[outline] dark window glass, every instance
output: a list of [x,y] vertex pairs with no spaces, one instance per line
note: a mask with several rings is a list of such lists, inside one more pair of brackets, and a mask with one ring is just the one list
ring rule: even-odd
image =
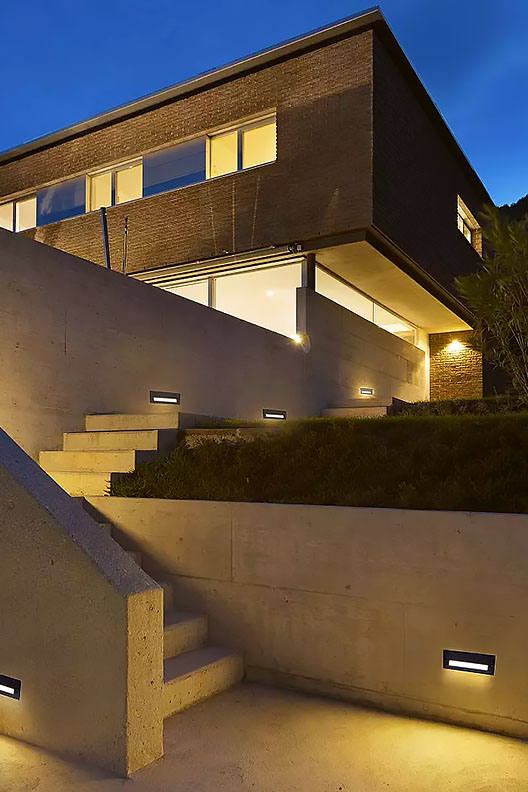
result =
[[185,186],[197,183],[205,180],[206,145],[204,137],[145,155],[143,159],[143,195],[147,196],[176,189]]
[[79,177],[39,190],[37,194],[37,226],[45,225],[85,213],[85,177]]

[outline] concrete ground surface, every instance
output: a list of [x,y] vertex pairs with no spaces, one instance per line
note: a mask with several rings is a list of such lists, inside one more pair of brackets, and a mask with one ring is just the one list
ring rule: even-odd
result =
[[475,731],[386,714],[343,703],[245,683],[168,720],[165,725],[165,758],[126,780],[65,759],[5,737],[0,737],[0,792],[109,792],[126,787],[137,792],[236,792],[243,789],[258,792],[428,792],[435,790],[474,792],[528,792],[528,743]]

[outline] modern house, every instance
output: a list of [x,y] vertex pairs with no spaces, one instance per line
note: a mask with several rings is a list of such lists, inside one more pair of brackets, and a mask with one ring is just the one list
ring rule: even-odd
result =
[[330,393],[325,407],[343,407],[362,397],[417,399],[482,395],[482,361],[463,343],[472,320],[454,291],[453,279],[478,267],[482,241],[477,218],[488,195],[378,10],[372,10],[202,75],[0,155],[0,226],[104,266],[100,208],[106,208],[110,266],[128,275],[301,342],[309,342],[299,288],[314,291],[353,314],[359,334],[371,325],[369,361],[378,349],[389,350],[397,362],[390,373],[386,361],[374,365],[378,377],[363,373],[368,361],[358,360],[359,376],[348,373],[338,396]]

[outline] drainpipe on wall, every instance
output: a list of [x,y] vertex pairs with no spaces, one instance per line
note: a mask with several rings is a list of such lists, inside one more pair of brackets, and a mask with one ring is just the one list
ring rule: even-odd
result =
[[107,216],[105,207],[101,207],[100,209],[101,227],[104,257],[105,263],[106,268],[111,269],[110,260],[109,244],[108,235]]

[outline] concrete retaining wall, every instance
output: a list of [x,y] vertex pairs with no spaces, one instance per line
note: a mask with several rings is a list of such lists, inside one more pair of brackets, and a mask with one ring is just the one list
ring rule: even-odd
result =
[[[528,675],[525,668],[528,637],[528,515],[420,511],[293,505],[253,504],[113,498],[93,498],[92,503],[120,528],[124,540],[141,548],[153,571],[160,569],[174,577],[179,606],[208,613],[212,638],[244,650],[248,675],[252,678],[399,711],[528,738]],[[492,677],[442,670],[443,648],[497,654],[496,676]]]
[[0,591],[0,673],[21,680],[21,699],[17,700],[0,695],[0,733],[97,764],[125,776],[162,756],[162,591],[93,520],[0,429],[0,530],[1,554]]
[[242,418],[261,418],[263,407],[288,410],[289,416],[315,415],[344,396],[355,397],[357,385],[367,375],[381,392],[405,398],[417,398],[418,389],[407,381],[407,357],[424,353],[320,296],[312,293],[305,319],[314,332],[313,351],[307,352],[285,337],[17,235],[0,229],[0,370],[3,376],[0,391],[0,425],[33,457],[41,450],[61,448],[62,432],[83,430],[84,414],[94,412],[144,413],[163,410],[162,406],[149,404],[149,390],[180,391],[184,412]]

